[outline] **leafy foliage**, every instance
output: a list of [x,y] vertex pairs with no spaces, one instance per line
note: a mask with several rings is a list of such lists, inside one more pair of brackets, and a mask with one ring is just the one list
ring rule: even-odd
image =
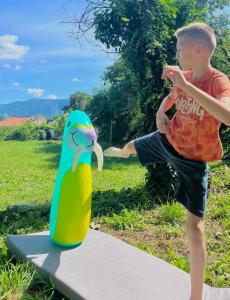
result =
[[[158,1],[154,0],[145,1],[127,0],[129,1],[112,0],[103,2],[104,6],[94,7],[94,14],[95,38],[105,45],[109,49],[114,49],[120,56],[119,60],[108,70],[105,83],[109,82],[109,87],[98,92],[91,103],[100,103],[99,109],[93,112],[95,122],[101,127],[102,138],[121,146],[129,140],[141,135],[147,134],[156,130],[156,123],[155,116],[161,102],[169,92],[171,85],[161,79],[163,65],[168,64],[173,65],[177,64],[175,57],[176,43],[175,30],[192,22],[205,22],[211,25],[215,30],[219,47],[214,54],[212,61],[213,66],[229,74],[227,62],[229,55],[229,30],[227,26],[230,21],[221,14],[217,15],[216,11],[228,5],[229,1],[191,1],[185,0],[181,1],[175,0],[171,1],[165,0]],[[152,197],[156,199],[168,191],[165,200],[172,196],[176,186],[175,173],[169,166],[156,164],[156,168],[152,166],[148,167],[148,173],[146,177],[146,186]],[[122,111],[126,111],[127,106],[127,114],[121,114],[122,118],[118,121],[116,117]],[[167,113],[172,118],[174,109]],[[127,96],[129,90],[133,91]],[[113,127],[111,123],[115,119]],[[158,181],[160,185],[155,186]]]
[[11,127],[8,127],[4,126],[0,127],[0,140],[17,140],[21,141],[30,140],[44,140],[49,139],[48,133],[47,130],[48,128],[52,128],[52,125],[50,124],[45,123],[37,124],[30,122],[28,122],[28,123]]
[[89,105],[89,104],[91,100],[91,95],[90,95],[87,93],[79,91],[76,92],[70,96],[70,100],[69,105],[65,106],[63,110],[66,112],[70,112],[77,109],[84,111],[87,105]]

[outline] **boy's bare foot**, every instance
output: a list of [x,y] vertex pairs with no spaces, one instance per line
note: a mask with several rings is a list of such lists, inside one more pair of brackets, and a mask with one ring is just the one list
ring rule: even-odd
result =
[[104,152],[104,156],[113,157],[120,157],[125,158],[129,157],[129,154],[123,152],[122,149],[114,147],[111,147],[109,148],[105,150],[104,150],[103,154]]

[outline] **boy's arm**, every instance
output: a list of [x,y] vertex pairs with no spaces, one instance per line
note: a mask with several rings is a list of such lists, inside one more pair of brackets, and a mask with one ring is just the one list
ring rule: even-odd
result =
[[230,126],[230,97],[223,97],[218,100],[198,88],[190,83],[187,83],[184,89],[187,93],[188,93],[199,102],[200,105],[210,114],[221,122],[228,126]]
[[156,117],[156,123],[158,130],[162,133],[166,133],[168,130],[170,126],[169,118],[168,117],[165,113],[167,111],[172,107],[175,101],[173,96],[172,91],[171,91],[169,95],[165,97],[160,106],[157,112]]
[[[180,88],[186,92],[191,96],[210,114],[218,120],[230,127],[230,86],[229,79],[225,76],[221,76],[221,78],[217,78],[214,83],[216,90],[216,98],[215,98],[201,90],[191,83],[186,80],[182,72],[179,67],[171,66],[164,66],[164,74],[167,74],[167,77],[172,81],[174,85]],[[164,75],[165,80],[166,75]]]
[[164,113],[166,112],[174,105],[175,101],[172,97],[172,92],[170,92],[164,99],[161,104],[158,110],[159,111],[163,112]]

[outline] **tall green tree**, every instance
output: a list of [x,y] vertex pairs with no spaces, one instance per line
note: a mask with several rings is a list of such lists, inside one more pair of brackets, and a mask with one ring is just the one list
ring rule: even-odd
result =
[[64,107],[64,111],[66,112],[70,112],[73,110],[79,109],[80,110],[85,111],[86,108],[89,104],[92,99],[92,96],[89,94],[84,92],[78,91],[76,92],[70,96],[70,101],[68,105]]
[[[170,86],[161,79],[162,70],[163,64],[176,64],[175,57],[175,49],[176,39],[174,35],[175,30],[185,24],[200,18],[204,12],[196,6],[196,1],[136,1],[132,0],[126,1],[116,1],[111,0],[109,3],[109,8],[95,12],[95,37],[108,47],[113,47],[120,53],[123,60],[130,70],[132,70],[136,77],[138,86],[138,97],[140,97],[140,108],[143,115],[143,120],[142,133],[147,134],[156,130],[156,120],[155,116],[160,104],[164,97],[168,94]],[[157,164],[154,166],[149,166],[146,178],[146,186],[154,200],[164,199],[167,191],[167,197],[171,197],[175,188],[175,172],[167,165]]]
[[94,123],[100,130],[100,137],[105,141],[105,147],[112,143],[116,143],[116,145],[121,146],[133,135],[133,132],[137,132],[139,129],[138,115],[142,117],[140,110],[140,98],[138,98],[138,83],[136,77],[133,73],[124,63],[122,59],[118,59],[115,63],[107,68],[102,78],[104,85],[103,87],[96,91],[90,104],[87,108]]
[[[141,132],[132,132],[133,138],[140,134],[146,134],[156,130],[156,123],[155,116],[161,102],[170,90],[171,84],[162,80],[161,77],[163,65],[168,64],[177,65],[175,57],[176,44],[175,31],[180,27],[196,21],[204,21],[213,26],[217,33],[218,41],[222,46],[220,52],[217,52],[213,59],[214,67],[221,61],[223,66],[226,55],[225,48],[223,41],[224,35],[227,35],[226,27],[227,21],[221,22],[222,18],[215,15],[215,22],[212,16],[219,9],[223,8],[230,1],[167,0],[96,0],[94,1],[87,1],[88,5],[81,19],[77,22],[78,28],[81,32],[81,25],[89,24],[89,28],[95,28],[95,38],[106,46],[108,52],[115,52],[119,54],[123,65],[134,75],[136,84],[136,97],[139,101],[141,116],[140,124]],[[165,198],[165,191],[167,191],[167,197],[171,197],[175,189],[175,172],[171,169],[169,165],[162,165],[156,164],[156,166],[149,166],[146,178],[146,185],[154,200]],[[110,95],[115,88],[117,83],[111,80],[112,86],[108,91],[103,93],[105,103],[105,111],[101,110],[102,114],[106,111],[113,117],[114,107],[110,102],[112,98]],[[171,118],[173,111],[168,113]],[[83,31],[88,31],[85,27]]]

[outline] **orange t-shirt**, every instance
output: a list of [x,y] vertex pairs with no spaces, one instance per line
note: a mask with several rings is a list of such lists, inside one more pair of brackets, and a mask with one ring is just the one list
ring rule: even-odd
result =
[[[210,161],[215,161],[221,159],[223,155],[223,149],[219,135],[219,130],[221,122],[208,113],[202,106],[180,88],[174,86],[171,92],[171,96],[169,100],[173,101],[176,105],[176,112],[174,116],[170,121],[170,127],[166,134],[167,139],[177,152],[185,157],[190,159],[209,162]],[[211,71],[208,71],[200,80],[192,81],[192,71],[183,71],[184,77],[195,86],[218,100],[223,97],[230,97],[230,82],[227,76],[215,68],[211,67]]]

